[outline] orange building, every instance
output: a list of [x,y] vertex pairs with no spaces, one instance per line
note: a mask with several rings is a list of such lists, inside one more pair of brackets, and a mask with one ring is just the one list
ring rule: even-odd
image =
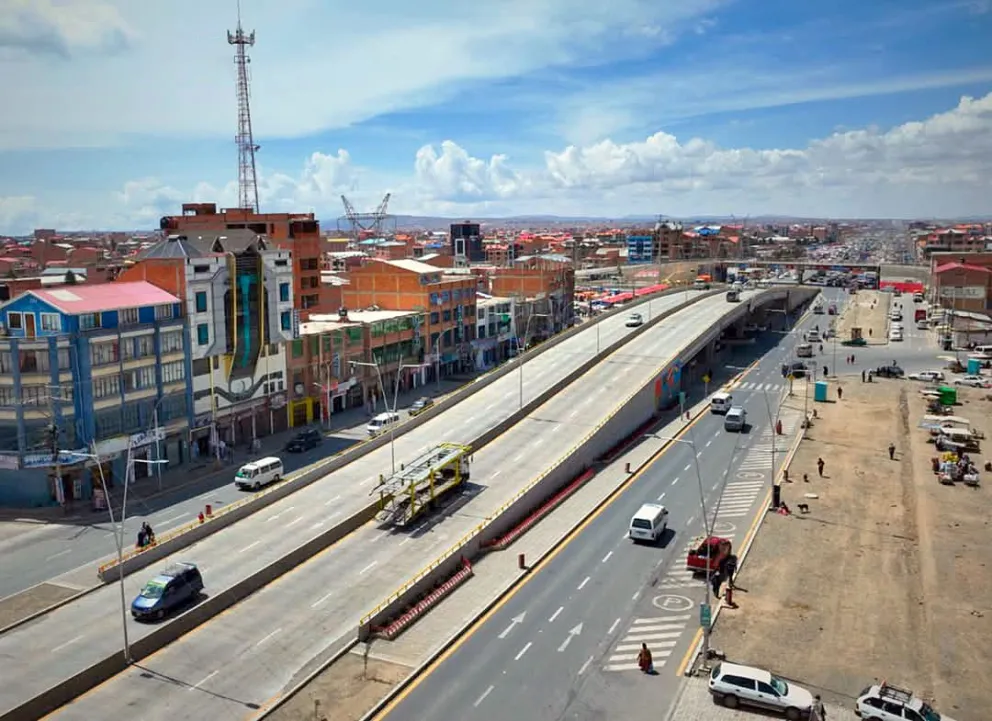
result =
[[559,332],[572,323],[575,282],[574,268],[568,259],[557,256],[550,258],[535,256],[518,260],[512,267],[500,268],[480,268],[478,272],[481,276],[485,292],[491,296],[517,298],[517,309],[524,317],[518,315],[517,324],[521,329],[528,326],[527,315],[537,315],[541,320],[530,324],[538,336],[546,336]]
[[476,279],[468,275],[453,276],[444,274],[443,270],[423,262],[408,260],[373,260],[349,273],[349,284],[342,288],[344,306],[350,310],[371,310],[418,311],[421,315],[420,330],[425,342],[425,363],[433,364],[426,372],[426,379],[457,372],[471,365],[471,342],[474,337],[476,306]]
[[248,209],[226,209],[218,211],[215,203],[187,203],[182,205],[182,216],[164,216],[160,222],[160,229],[168,234],[187,233],[191,235],[205,235],[243,227],[265,237],[273,247],[291,250],[294,269],[294,305],[300,311],[300,320],[306,320],[311,312],[332,312],[338,309],[330,307],[321,282],[322,257],[325,242],[320,235],[319,223],[313,213],[254,213]]

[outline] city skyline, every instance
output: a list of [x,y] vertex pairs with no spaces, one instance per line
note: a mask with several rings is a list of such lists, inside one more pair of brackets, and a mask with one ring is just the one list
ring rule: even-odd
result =
[[[390,191],[392,213],[449,218],[545,215],[613,218],[659,214],[680,217],[771,215],[819,218],[909,218],[980,216],[991,212],[984,185],[992,170],[992,61],[981,39],[992,25],[989,2],[839,4],[829,8],[713,0],[667,3],[622,0],[609,8],[560,0],[467,8],[441,1],[415,7],[384,3],[370,10],[292,0],[275,7],[249,0],[241,4],[245,29],[258,31],[252,55],[252,98],[262,212],[315,211],[328,229],[341,214],[341,192],[367,211]],[[224,34],[237,23],[234,3],[131,6],[116,0],[80,0],[70,4],[13,0],[0,8],[0,87],[11,102],[0,124],[0,233],[19,234],[40,226],[64,229],[154,229],[161,215],[178,213],[182,202],[237,203],[236,109],[232,53]]]

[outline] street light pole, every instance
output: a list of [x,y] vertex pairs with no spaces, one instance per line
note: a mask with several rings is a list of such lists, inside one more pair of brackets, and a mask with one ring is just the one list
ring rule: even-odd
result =
[[[549,314],[531,314],[528,318],[525,328],[524,341],[524,351],[518,356],[519,374],[519,407],[522,409],[524,405],[524,383],[523,376],[524,354],[527,348],[527,338],[529,334],[530,323],[535,318],[542,317],[547,318]],[[597,324],[597,333],[598,331],[598,322]],[[597,345],[598,343],[598,334],[597,336]]]

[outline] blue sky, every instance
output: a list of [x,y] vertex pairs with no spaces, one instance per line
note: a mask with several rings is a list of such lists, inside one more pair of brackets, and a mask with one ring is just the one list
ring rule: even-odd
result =
[[[841,0],[827,4],[761,0],[613,0],[507,0],[470,4],[433,0],[410,5],[392,0],[356,4],[335,0],[242,0],[243,25],[258,32],[252,54],[252,98],[263,210],[314,210],[331,228],[340,212],[340,193],[369,208],[390,190],[394,212],[475,217],[527,213],[601,215],[801,214],[820,217],[945,216],[992,213],[986,189],[992,169],[992,0]],[[236,203],[234,65],[224,32],[236,24],[235,0],[177,0],[155,4],[107,0],[0,0],[0,90],[7,102],[0,116],[0,233],[21,233],[39,225],[72,228],[150,228],[186,199]]]

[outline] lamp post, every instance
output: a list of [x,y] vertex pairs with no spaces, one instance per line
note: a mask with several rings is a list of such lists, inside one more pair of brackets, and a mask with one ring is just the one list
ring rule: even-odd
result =
[[[396,371],[396,378],[394,382],[394,392],[392,409],[390,409],[378,362],[372,362],[350,361],[351,367],[369,367],[375,370],[386,411],[396,415],[398,404],[398,395],[400,375],[404,369],[413,368],[421,368],[424,364],[407,364],[401,362]],[[393,475],[396,471],[395,450],[395,427],[396,423],[390,423],[389,428],[391,463],[391,471]]]
[[[542,313],[536,313],[530,315],[525,326],[524,341],[524,348],[518,357],[519,375],[519,407],[523,409],[524,401],[524,393],[523,366],[525,361],[524,354],[527,348],[527,342],[531,321],[535,318],[547,318],[550,314]],[[597,325],[597,333],[598,331],[598,323]],[[597,337],[597,345],[598,343],[598,335]]]

